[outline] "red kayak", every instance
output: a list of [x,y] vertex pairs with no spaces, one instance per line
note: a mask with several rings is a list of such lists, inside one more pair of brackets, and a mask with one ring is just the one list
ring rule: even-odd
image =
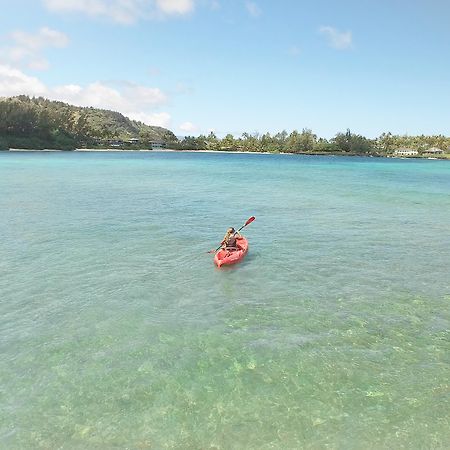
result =
[[214,261],[219,268],[223,265],[229,265],[237,263],[241,261],[247,253],[248,249],[248,240],[244,237],[237,237],[236,242],[237,246],[237,250],[231,250],[221,249],[215,254]]

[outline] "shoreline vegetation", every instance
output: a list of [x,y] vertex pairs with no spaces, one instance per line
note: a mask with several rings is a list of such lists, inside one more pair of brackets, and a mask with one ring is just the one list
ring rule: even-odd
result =
[[209,135],[189,136],[179,139],[168,129],[150,126],[130,119],[117,112],[92,108],[78,107],[40,97],[16,96],[18,97],[0,98],[0,150],[21,151],[154,151],[261,153],[317,155],[356,156],[441,159],[450,159],[450,138],[442,135],[432,136],[422,136],[394,135],[389,132],[372,139],[353,133],[348,129],[344,132],[340,132],[330,139],[321,138],[307,128],[290,132],[284,131],[275,134],[243,133],[239,138],[229,134],[219,139],[212,131]]
[[417,159],[440,160],[450,160],[450,154],[445,154],[437,156],[428,156],[422,155],[408,156],[386,155],[377,155],[354,153],[345,153],[341,152],[337,153],[324,152],[320,153],[310,152],[294,152],[258,151],[243,151],[233,150],[229,151],[219,150],[182,150],[166,148],[160,149],[129,149],[107,148],[77,148],[72,150],[52,149],[35,149],[11,148],[3,152],[13,152],[41,153],[46,152],[51,153],[55,152],[76,153],[123,153],[132,152],[153,153],[157,152],[168,153],[222,153],[235,154],[284,155],[321,156],[328,156],[365,157],[389,158],[404,159]]

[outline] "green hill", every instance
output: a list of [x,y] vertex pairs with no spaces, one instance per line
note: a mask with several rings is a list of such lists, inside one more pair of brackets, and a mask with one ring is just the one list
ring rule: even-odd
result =
[[37,149],[47,148],[52,149],[73,149],[79,147],[107,147],[112,144],[126,148],[138,147],[142,148],[151,147],[150,141],[174,142],[178,139],[170,130],[160,127],[146,125],[141,122],[134,121],[117,112],[89,107],[79,107],[56,101],[52,101],[41,97],[33,98],[26,96],[16,96],[18,97],[0,98],[0,149],[16,148]]

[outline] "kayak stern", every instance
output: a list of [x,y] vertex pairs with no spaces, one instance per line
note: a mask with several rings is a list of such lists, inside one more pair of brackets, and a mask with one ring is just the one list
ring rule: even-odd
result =
[[217,267],[219,268],[224,265],[230,265],[235,264],[239,262],[244,258],[248,251],[248,242],[246,238],[242,236],[236,239],[237,246],[237,250],[230,250],[222,249],[215,254],[214,261]]

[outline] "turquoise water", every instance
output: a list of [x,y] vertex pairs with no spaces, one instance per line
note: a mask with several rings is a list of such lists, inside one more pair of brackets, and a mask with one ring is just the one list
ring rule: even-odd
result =
[[[0,448],[11,449],[323,449],[442,449],[450,446],[450,340],[450,163],[443,161],[239,154],[129,153],[0,153],[0,404]],[[218,271],[206,251],[216,247],[228,226],[240,227],[253,214],[257,219],[244,231],[250,242],[249,254],[241,265]]]

